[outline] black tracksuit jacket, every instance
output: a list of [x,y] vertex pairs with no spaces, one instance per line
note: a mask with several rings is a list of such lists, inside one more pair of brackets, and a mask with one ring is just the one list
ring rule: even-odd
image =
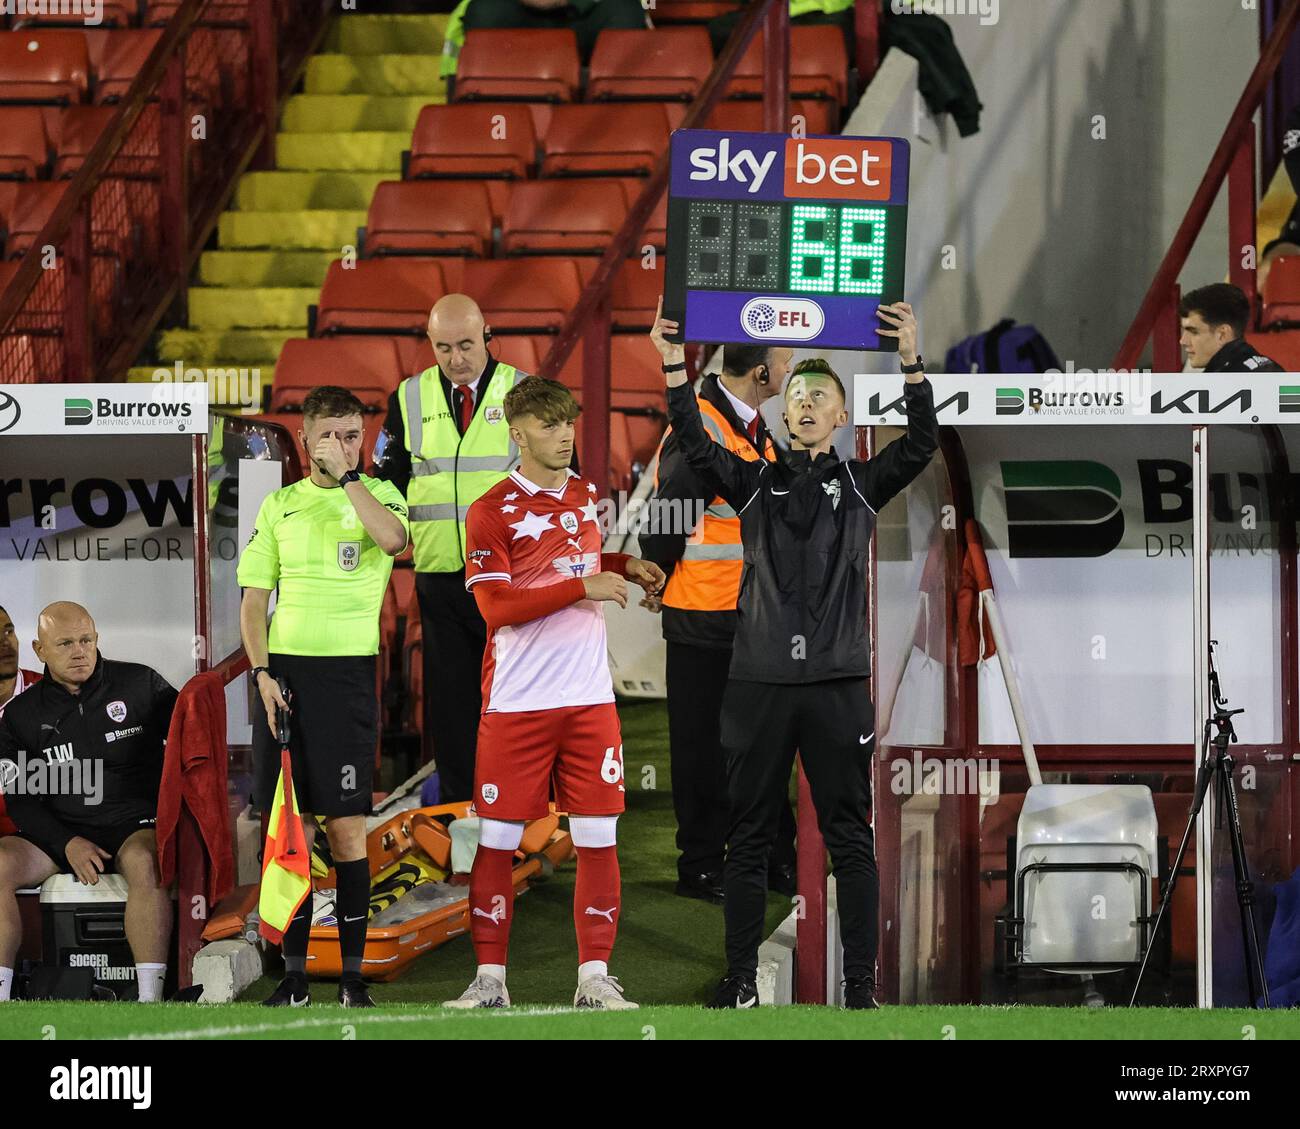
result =
[[870,539],[877,512],[921,473],[938,447],[938,426],[930,383],[905,384],[906,434],[868,461],[841,461],[833,451],[812,459],[807,452],[782,452],[776,463],[746,462],[708,439],[689,383],[668,389],[669,421],[690,464],[711,479],[740,516],[744,555],[731,679],[784,685],[866,677],[870,671],[870,647],[867,631],[866,572]]

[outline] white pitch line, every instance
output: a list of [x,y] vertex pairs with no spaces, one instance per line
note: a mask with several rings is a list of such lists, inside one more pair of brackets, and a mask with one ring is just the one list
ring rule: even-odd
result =
[[[461,1012],[447,1011],[421,1014],[384,1015],[371,1017],[354,1017],[350,1016],[303,1018],[284,1023],[266,1022],[255,1024],[230,1025],[150,1033],[134,1033],[123,1037],[128,1041],[160,1041],[217,1038],[255,1034],[273,1031],[288,1031],[324,1027],[350,1025],[358,1026],[385,1023],[434,1022],[453,1020],[461,1016]],[[576,1013],[577,1009],[570,1007],[555,1007],[526,1010],[480,1009],[502,1018],[554,1015]]]

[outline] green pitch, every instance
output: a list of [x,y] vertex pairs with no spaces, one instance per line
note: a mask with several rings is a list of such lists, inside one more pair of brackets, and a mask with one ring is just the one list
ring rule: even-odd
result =
[[[371,987],[378,1010],[345,1012],[333,1004],[334,984],[313,983],[314,1005],[308,1010],[271,1011],[249,1001],[228,1005],[140,1005],[92,1003],[17,1003],[0,1005],[0,1039],[20,1039],[61,1038],[422,1038],[545,1038],[678,1039],[702,1038],[1057,1039],[1242,1039],[1248,1025],[1259,1039],[1300,1039],[1300,1012],[1200,1011],[1189,1009],[1143,1009],[900,1007],[865,1015],[824,1008],[772,1008],[742,1013],[717,1013],[702,1009],[720,975],[723,934],[721,908],[674,896],[675,852],[664,703],[622,705],[628,812],[619,825],[625,908],[611,967],[641,1011],[596,1016],[570,1009],[577,976],[572,914],[573,866],[569,865],[519,899],[511,941],[510,991],[516,1007],[504,1012],[447,1012],[436,1005],[459,994],[472,977],[476,962],[468,938],[459,938],[418,960],[403,978]],[[771,896],[767,927],[774,928],[789,911],[788,902]],[[266,978],[251,987],[244,1000],[259,1001],[275,983]]]
[[65,1003],[0,1004],[0,1037],[11,1039],[345,1039],[521,1039],[543,1041],[556,1039],[665,1040],[703,1039],[1060,1040],[1241,1040],[1251,1035],[1261,1041],[1300,1039],[1300,1012],[1257,1013],[1244,1010],[1043,1008],[895,1007],[868,1014],[813,1007],[769,1008],[743,1012],[712,1012],[698,1006],[650,1006],[634,1012],[595,1014],[564,1008],[519,1007],[500,1011],[454,1012],[427,1005],[392,1006],[369,1011],[346,1011],[335,1005],[272,1011],[250,1003],[214,1006]]

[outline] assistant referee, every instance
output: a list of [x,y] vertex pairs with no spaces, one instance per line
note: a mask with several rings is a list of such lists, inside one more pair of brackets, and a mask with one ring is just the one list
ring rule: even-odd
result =
[[[275,711],[286,706],[275,680],[283,677],[290,690],[293,777],[308,845],[313,839],[313,815],[323,816],[337,874],[337,912],[343,971],[338,1002],[349,1007],[374,1007],[361,978],[370,889],[364,818],[371,810],[373,760],[378,734],[376,679],[380,609],[395,558],[409,542],[408,506],[395,486],[357,473],[363,438],[362,403],[347,389],[323,385],[307,394],[299,437],[311,466],[309,476],[266,497],[237,570],[242,589],[241,633],[266,715],[266,724],[254,723],[255,801],[265,811],[273,800],[281,760],[275,736]],[[309,896],[292,920],[282,942],[287,975],[265,1005],[302,1006],[309,1002],[305,967],[313,906]],[[270,595],[278,589],[277,607],[267,626]]]

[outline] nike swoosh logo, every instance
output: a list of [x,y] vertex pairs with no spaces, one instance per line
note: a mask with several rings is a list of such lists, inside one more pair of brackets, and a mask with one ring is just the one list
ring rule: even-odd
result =
[[738,1002],[737,1007],[739,1009],[746,1009],[754,1007],[757,1003],[757,998],[755,997],[743,1002]]
[[365,920],[368,915],[360,915],[353,917],[349,917],[345,916],[343,920],[349,923],[362,920]]
[[859,742],[863,745],[867,744],[874,736],[874,730],[872,733],[866,736],[860,736]]
[[309,1001],[309,997],[305,996],[299,999],[291,995],[289,1003],[289,1006],[294,1007],[302,1007],[307,1005]]
[[787,490],[782,491],[773,489],[770,492],[771,494],[781,496],[787,495],[791,492]]
[[283,518],[287,518],[293,515],[300,511],[288,511],[283,514]]

